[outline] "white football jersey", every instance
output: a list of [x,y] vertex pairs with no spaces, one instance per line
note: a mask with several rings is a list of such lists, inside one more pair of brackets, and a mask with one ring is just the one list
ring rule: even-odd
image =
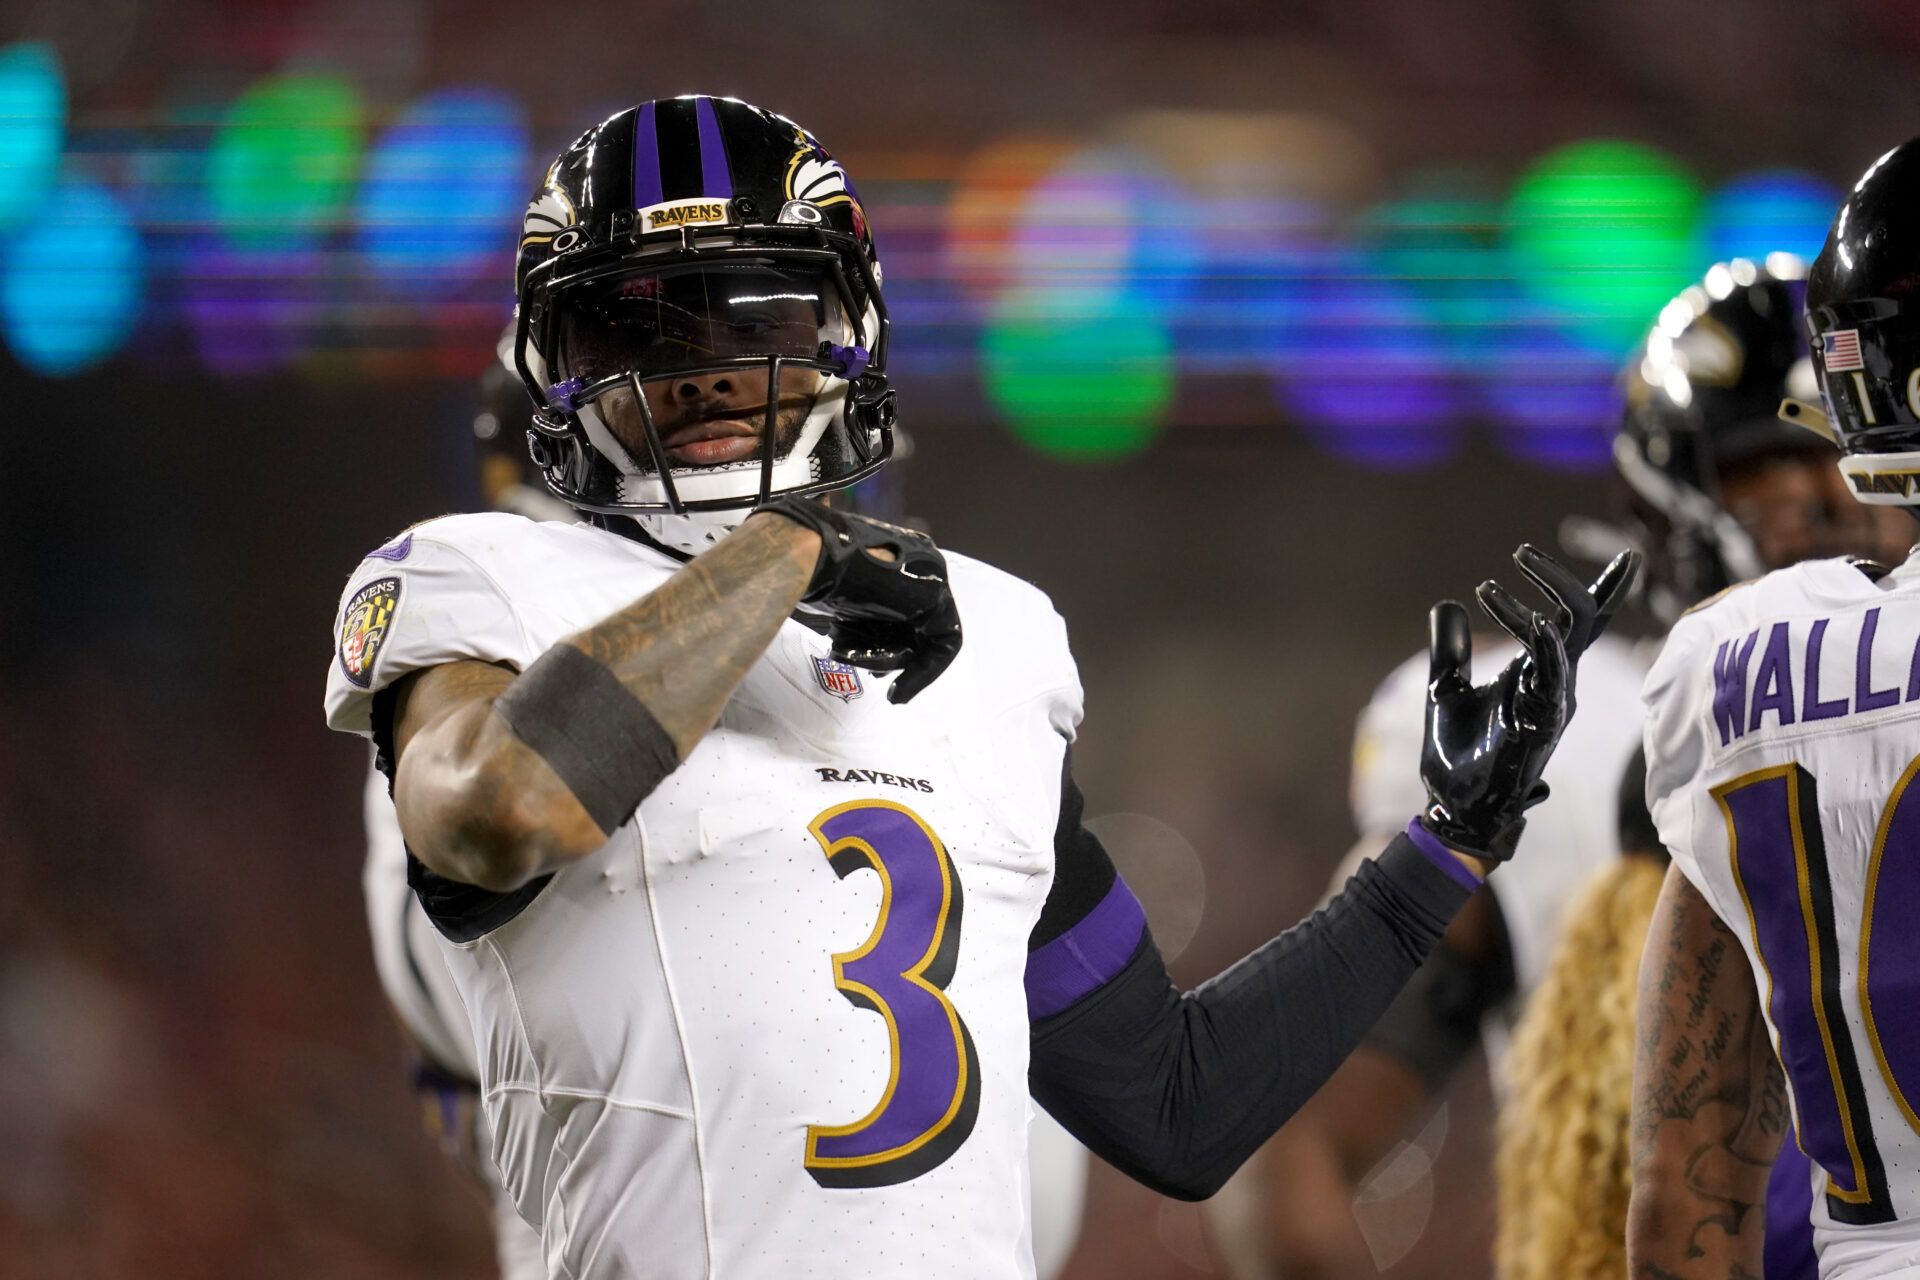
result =
[[[368,852],[363,872],[363,888],[379,977],[392,1009],[419,1045],[437,1064],[471,1080],[479,1079],[471,1025],[441,951],[439,935],[408,885],[404,841],[384,776],[370,768],[364,797]],[[1032,1242],[1037,1280],[1049,1280],[1065,1266],[1077,1241],[1083,1209],[1089,1157],[1086,1149],[1043,1110],[1035,1108],[1030,1117],[1028,1135]],[[540,1280],[547,1275],[539,1237],[520,1217],[512,1201],[500,1190],[492,1202],[492,1216],[501,1280]],[[498,1174],[489,1163],[490,1191],[498,1191]]]
[[1675,862],[1743,942],[1789,1084],[1798,1142],[1815,1164],[1813,1218],[1823,1277],[1920,1275],[1920,984],[1920,789],[1909,785],[1920,766],[1920,556],[1877,583],[1843,560],[1806,562],[1733,589],[1679,621],[1646,683],[1649,805]]
[[[1523,998],[1544,974],[1564,902],[1596,871],[1618,856],[1617,794],[1623,771],[1642,735],[1638,693],[1646,668],[1633,644],[1608,634],[1599,638],[1579,661],[1576,712],[1544,773],[1551,797],[1527,812],[1527,826],[1516,857],[1487,877],[1510,937],[1518,991]],[[1355,824],[1363,836],[1384,839],[1400,831],[1428,802],[1419,771],[1429,659],[1422,651],[1388,674],[1359,718],[1355,739],[1350,795]],[[1519,651],[1511,641],[1475,637],[1472,677],[1477,684],[1491,681]]]
[[[1027,943],[1051,883],[1063,754],[1080,716],[1081,693],[1061,621],[1039,591],[986,565],[947,553],[967,641],[953,667],[909,705],[888,704],[885,679],[831,662],[826,637],[795,621],[784,625],[707,736],[597,853],[556,873],[518,915],[470,943],[440,943],[473,1025],[496,1162],[524,1217],[541,1228],[551,1274],[573,1277],[1032,1276],[1027,1206]],[[343,595],[326,703],[333,727],[370,734],[373,695],[405,673],[464,658],[524,668],[554,643],[601,620],[667,581],[678,565],[644,546],[603,530],[489,514],[435,519],[368,556]]]

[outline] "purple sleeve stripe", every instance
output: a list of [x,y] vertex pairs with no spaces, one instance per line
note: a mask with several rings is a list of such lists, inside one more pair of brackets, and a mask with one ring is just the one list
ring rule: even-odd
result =
[[1038,1021],[1063,1011],[1116,976],[1134,956],[1146,931],[1146,920],[1139,902],[1119,875],[1103,900],[1063,934],[1031,952],[1026,965],[1025,982],[1030,1021]]
[[1407,837],[1415,847],[1459,885],[1471,892],[1478,889],[1484,882],[1482,877],[1476,875],[1454,855],[1447,845],[1421,825],[1417,818],[1409,821],[1406,831]]

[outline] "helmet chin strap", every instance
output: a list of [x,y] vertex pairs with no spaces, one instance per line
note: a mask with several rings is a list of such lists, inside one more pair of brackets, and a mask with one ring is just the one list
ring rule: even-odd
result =
[[750,508],[681,513],[638,514],[629,517],[649,539],[663,549],[687,558],[701,554],[739,527],[753,513]]

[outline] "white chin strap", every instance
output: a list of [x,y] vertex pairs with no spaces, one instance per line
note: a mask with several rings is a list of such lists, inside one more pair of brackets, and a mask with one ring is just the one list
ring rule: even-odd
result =
[[736,509],[682,514],[646,514],[631,517],[653,540],[664,546],[690,556],[699,555],[732,532],[751,514],[751,509]]
[[[845,380],[826,376],[787,456],[774,462],[770,488],[774,493],[815,483],[820,477],[816,452],[829,427],[844,413],[848,386]],[[666,503],[667,493],[656,472],[645,466],[617,440],[594,404],[581,405],[576,415],[592,446],[619,471],[617,501],[636,505]],[[756,499],[760,489],[762,464],[758,456],[748,460],[708,467],[675,467],[670,472],[676,494],[683,503],[723,499]]]
[[1891,453],[1853,454],[1842,455],[1837,465],[1853,496],[1863,504],[1887,506],[1909,506],[1920,504],[1920,450]]

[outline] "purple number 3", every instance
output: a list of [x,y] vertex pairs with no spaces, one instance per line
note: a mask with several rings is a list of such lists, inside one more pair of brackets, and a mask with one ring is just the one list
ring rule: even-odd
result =
[[832,807],[809,824],[838,877],[866,868],[880,876],[883,897],[873,932],[858,949],[833,955],[835,987],[855,1006],[879,1013],[886,1021],[892,1058],[886,1088],[872,1112],[852,1124],[808,1126],[804,1165],[823,1187],[858,1188],[898,1184],[920,1176],[946,1161],[971,1134],[979,1106],[979,1063],[970,1032],[944,991],[957,962],[963,903],[962,887],[947,850],[926,823],[908,808],[887,801],[865,800]]

